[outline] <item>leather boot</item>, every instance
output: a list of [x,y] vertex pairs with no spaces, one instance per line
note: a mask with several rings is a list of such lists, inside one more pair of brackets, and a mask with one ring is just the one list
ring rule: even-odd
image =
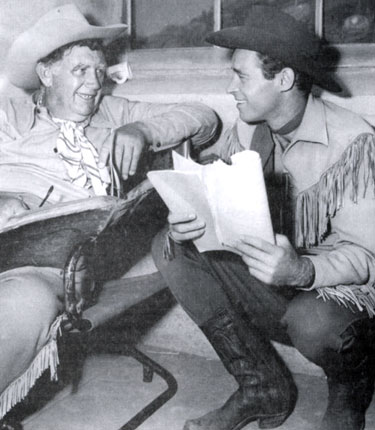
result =
[[328,405],[319,430],[363,430],[365,427],[365,414],[367,409],[371,402],[374,390],[374,352],[373,350],[374,334],[373,322],[368,320],[354,322],[342,335],[344,341],[342,350],[335,354],[328,355],[327,364],[322,366],[327,375],[328,391]]
[[199,418],[187,421],[183,430],[239,430],[252,421],[258,421],[259,428],[263,429],[279,427],[288,417],[294,409],[297,396],[297,390],[289,371],[279,357],[270,343],[265,340],[257,328],[251,324],[244,315],[240,316],[230,314],[225,310],[221,310],[217,315],[206,323],[201,328],[221,359],[228,372],[234,376],[239,385],[238,389],[226,402],[223,406]]

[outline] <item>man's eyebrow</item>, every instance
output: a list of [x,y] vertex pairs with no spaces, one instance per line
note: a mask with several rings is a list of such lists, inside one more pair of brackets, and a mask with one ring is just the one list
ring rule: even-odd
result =
[[244,74],[243,71],[242,71],[239,69],[235,67],[232,67],[232,71],[233,71],[238,74]]
[[[71,67],[74,69],[81,68],[87,68],[93,66],[93,65],[85,63],[79,62],[81,63],[75,64]],[[107,67],[106,63],[103,62],[103,63],[98,64],[93,67],[97,68],[101,68],[106,69]]]

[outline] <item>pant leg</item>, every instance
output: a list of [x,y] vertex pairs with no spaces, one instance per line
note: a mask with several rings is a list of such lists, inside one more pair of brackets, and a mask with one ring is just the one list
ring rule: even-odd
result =
[[193,244],[187,243],[180,245],[174,244],[174,258],[169,261],[163,258],[163,250],[165,239],[165,232],[163,231],[156,236],[153,243],[152,252],[155,263],[177,300],[199,327],[216,315],[218,309],[222,308],[246,311],[251,321],[272,338],[288,343],[288,339],[280,321],[286,310],[291,297],[299,293],[298,291],[289,289],[276,289],[259,281],[251,276],[246,266],[240,257],[235,254],[227,252],[213,252],[199,253]]
[[[23,375],[29,368],[35,358],[51,340],[51,327],[57,316],[63,310],[63,285],[62,272],[55,269],[45,268],[26,267],[3,272],[0,276],[0,399],[3,403],[0,407],[2,414],[8,410],[10,404],[15,405],[16,401],[9,401],[9,395],[4,397],[4,393],[15,380]],[[22,383],[18,384],[20,392],[19,396],[12,392],[12,396],[21,398],[27,393],[31,380],[27,380],[23,388]],[[38,376],[38,372],[34,372],[34,376]],[[4,405],[5,400],[9,406]]]
[[174,245],[174,258],[170,261],[163,259],[163,251],[165,232],[163,231],[154,239],[152,252],[155,263],[177,300],[196,323],[200,326],[213,317],[219,308],[242,307],[250,318],[251,322],[257,326],[272,339],[288,344],[292,344],[308,359],[320,365],[332,351],[341,351],[346,340],[341,336],[354,321],[368,318],[368,314],[349,307],[342,306],[331,300],[325,301],[318,299],[315,291],[307,292],[295,289],[276,288],[261,282],[251,276],[241,258],[233,253],[223,252],[215,252],[199,253],[193,244]]
[[313,291],[309,292],[303,292],[294,298],[290,303],[282,321],[293,344],[304,356],[318,365],[326,368],[328,359],[335,360],[334,356],[344,350],[351,341],[347,336],[348,328],[358,321],[366,323],[370,320],[366,311],[360,311],[356,308],[352,306],[348,307],[341,305],[332,300],[324,301],[321,299],[317,299],[317,293]]

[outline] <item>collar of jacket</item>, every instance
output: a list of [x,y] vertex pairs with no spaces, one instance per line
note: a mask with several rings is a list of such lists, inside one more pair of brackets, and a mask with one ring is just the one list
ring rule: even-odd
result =
[[[14,108],[17,113],[17,117],[22,118],[22,122],[18,124],[21,135],[26,133],[31,130],[35,122],[35,119],[38,112],[38,108],[35,102],[35,93],[24,99],[13,101]],[[96,128],[116,128],[115,124],[114,124],[104,117],[103,113],[100,108],[100,103],[103,101],[100,101],[98,109],[94,115],[91,118],[89,125]]]
[[293,144],[299,141],[304,141],[321,144],[328,146],[328,139],[327,124],[325,106],[322,100],[313,96],[310,94],[306,107],[304,115],[300,125],[292,137],[291,144]]

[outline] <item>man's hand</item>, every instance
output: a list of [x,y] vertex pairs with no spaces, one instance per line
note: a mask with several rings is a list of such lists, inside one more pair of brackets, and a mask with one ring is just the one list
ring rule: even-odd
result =
[[170,225],[170,234],[173,240],[177,242],[181,242],[189,240],[193,240],[197,239],[203,235],[205,231],[205,222],[197,218],[198,217],[194,214],[170,213],[168,217],[168,221]]
[[139,160],[144,150],[149,144],[149,139],[147,135],[146,127],[141,123],[135,122],[126,125],[115,130],[114,140],[109,139],[104,143],[99,155],[99,160],[98,167],[102,168],[107,165],[112,148],[112,144],[114,145],[113,152],[114,162],[124,180],[136,173]]
[[26,211],[29,209],[28,207],[21,199],[12,197],[0,197],[0,228],[4,228],[10,222],[13,217]]
[[241,241],[233,245],[241,254],[243,260],[248,267],[250,274],[266,284],[270,284],[278,286],[293,286],[306,287],[312,284],[314,277],[314,267],[311,261],[307,258],[299,256],[291,244],[286,236],[277,234],[276,237],[276,245],[256,237],[248,236],[244,236]]

